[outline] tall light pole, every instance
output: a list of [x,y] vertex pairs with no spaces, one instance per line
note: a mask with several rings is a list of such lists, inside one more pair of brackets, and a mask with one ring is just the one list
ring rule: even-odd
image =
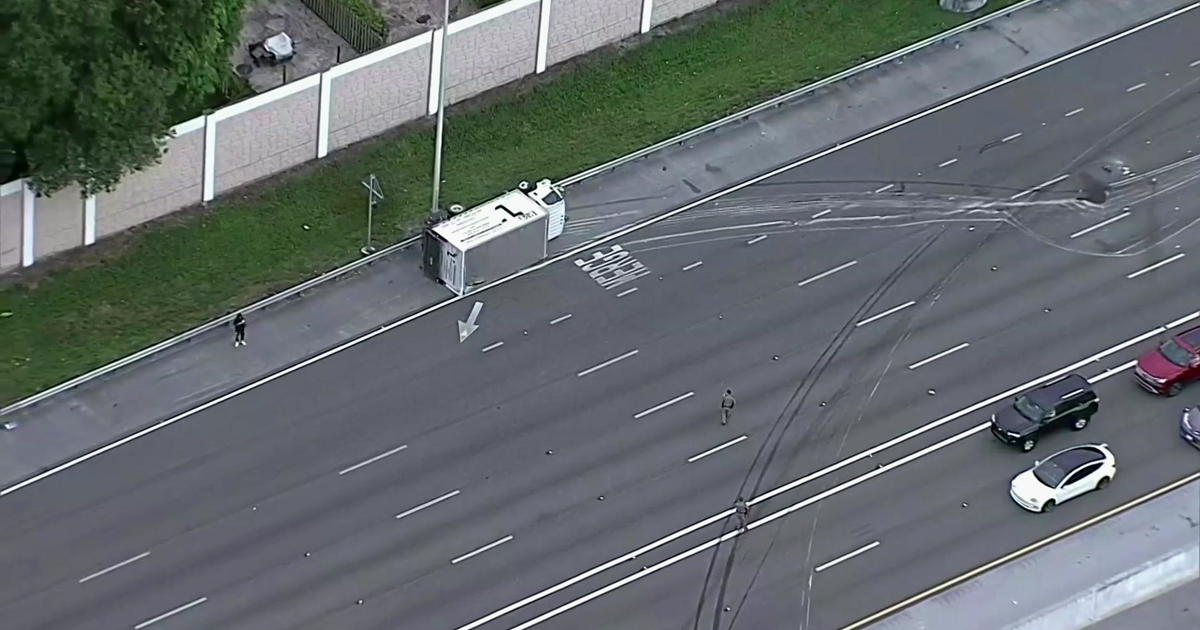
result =
[[446,50],[448,42],[449,10],[450,0],[445,0],[444,4],[442,34],[439,67],[438,94],[438,104],[433,177],[432,200],[430,211],[431,215],[437,212],[439,203],[442,154],[445,100]]

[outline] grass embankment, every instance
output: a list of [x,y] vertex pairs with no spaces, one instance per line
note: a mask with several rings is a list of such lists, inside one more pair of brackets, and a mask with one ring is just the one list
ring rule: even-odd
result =
[[[49,273],[34,285],[10,286],[0,290],[0,404],[5,404],[75,376],[359,256],[365,217],[364,191],[358,182],[369,172],[378,175],[387,198],[376,210],[376,243],[393,242],[415,231],[428,208],[433,144],[432,130],[385,140],[319,166],[303,178],[291,177],[248,196],[221,200],[212,211],[175,224],[144,228],[119,249],[101,244],[88,258],[103,252],[103,264],[77,265]],[[577,68],[545,86],[476,111],[449,116],[446,129],[443,200],[469,206],[512,187],[518,179],[566,176],[956,25],[968,18],[940,10],[935,0],[776,0],[753,5],[690,30]],[[990,11],[1017,0],[993,0]]]

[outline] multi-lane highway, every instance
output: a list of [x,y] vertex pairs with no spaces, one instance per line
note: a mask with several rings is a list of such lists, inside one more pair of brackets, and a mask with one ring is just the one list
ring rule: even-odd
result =
[[[637,264],[556,263],[305,366],[0,497],[0,618],[5,628],[437,629],[564,628],[837,628],[1019,547],[1199,470],[1200,454],[1177,438],[1178,400],[1156,399],[1133,385],[1128,364],[1163,332],[1200,323],[1195,281],[1200,253],[1200,183],[1199,10],[1180,15],[814,159],[615,241]],[[984,429],[988,411],[1031,383],[1070,370],[1094,381],[1102,409],[1086,431],[1048,434],[1035,454],[1087,440],[1107,441],[1118,457],[1119,478],[1108,488],[1043,516],[1025,513],[1007,497],[1007,481],[1035,458],[1001,447]],[[1074,199],[1088,177],[1107,180],[1110,196],[1099,206]],[[484,302],[479,330],[460,345],[456,326],[475,300]],[[750,500],[749,528],[739,531],[732,504],[740,493]],[[730,388],[738,401],[728,425],[720,425],[720,396]]]

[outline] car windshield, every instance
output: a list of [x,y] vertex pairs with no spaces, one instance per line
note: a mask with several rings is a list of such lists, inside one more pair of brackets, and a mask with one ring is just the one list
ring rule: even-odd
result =
[[1046,412],[1026,395],[1022,395],[1015,400],[1014,406],[1021,415],[1030,420],[1035,421],[1039,420],[1045,416]]
[[1035,476],[1040,482],[1049,487],[1056,488],[1066,475],[1066,472],[1052,459],[1043,462],[1036,466],[1033,470]]
[[1159,346],[1160,353],[1170,362],[1180,367],[1187,367],[1192,357],[1191,353],[1180,345],[1173,339],[1169,339]]

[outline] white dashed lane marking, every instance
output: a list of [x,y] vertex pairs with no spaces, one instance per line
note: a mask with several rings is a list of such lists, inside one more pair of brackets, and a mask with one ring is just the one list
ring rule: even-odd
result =
[[189,603],[176,608],[146,621],[144,621],[134,626],[134,630],[139,630],[174,615],[201,604],[207,601],[207,597],[201,597]]
[[1146,86],[1148,84],[1144,83],[1139,83],[1130,87],[1126,89],[1126,92],[1132,92],[1140,89]]
[[617,294],[616,297],[620,298],[633,293],[637,291],[639,287],[633,287],[628,289]]
[[958,158],[952,158],[943,162],[938,165],[939,168],[943,168],[955,164],[958,160]]
[[1022,136],[1024,134],[1021,132],[1017,132],[1001,139],[1001,143],[1006,143],[1010,141],[1014,140]]
[[752,245],[765,239],[769,236],[765,234],[764,235],[760,235],[746,242],[748,245]]
[[569,319],[574,315],[571,314],[566,314],[550,321],[550,325],[555,325]]
[[1080,107],[1066,113],[1064,116],[1067,117],[1071,117],[1085,111],[1085,108]]
[[697,261],[688,265],[687,265],[682,268],[683,271],[688,271],[700,266],[704,263],[701,261]]
[[816,219],[826,215],[830,213],[832,209],[827,209],[817,213],[812,216],[812,219]]
[[499,341],[481,349],[481,352],[485,353],[498,348],[504,345],[504,341]]
[[1131,212],[1126,211],[1111,218],[1081,230],[1069,236],[1069,238],[1073,239],[1084,235],[1107,226],[1131,215]]
[[873,322],[902,310],[910,307],[916,304],[916,301],[909,301],[909,302],[896,306],[883,312],[862,320],[855,324],[856,327],[860,327],[869,323]]
[[343,475],[383,459],[389,456],[404,450],[407,449],[407,444],[399,446],[381,454],[375,456],[351,466],[338,472],[339,476]]
[[1159,268],[1163,266],[1176,261],[1184,257],[1185,253],[1182,252],[1171,257],[1153,264],[1140,270],[1134,272],[1127,275],[1127,278],[1131,279]]
[[886,191],[894,187],[894,184],[889,184],[875,190],[874,192],[877,193],[881,193]]
[[437,504],[455,496],[460,494],[460,490],[455,490],[441,496],[409,509],[394,516],[395,519],[401,519]]
[[142,553],[92,574],[80,579],[77,583],[81,584],[101,576],[149,556],[151,552],[147,551]]
[[639,419],[667,407],[687,399],[693,396],[694,392],[690,391],[686,393],[642,411],[634,415],[634,419]]
[[748,439],[748,436],[743,435],[730,441],[710,449],[704,452],[691,457],[687,461],[688,463],[692,463],[703,458]]
[[908,369],[913,370],[944,357],[969,347],[969,343],[964,342],[954,347],[934,355],[908,366]]
[[1011,200],[1015,200],[1027,195],[1037,192],[1054,185],[1066,179],[1071,175],[1067,174],[1064,174],[1031,188],[1018,193],[1010,197]]
[[820,572],[831,567],[853,558],[880,545],[878,540],[873,542],[816,567],[813,572]]
[[636,350],[636,349],[611,359],[577,373],[577,377],[582,377],[608,366],[635,355],[640,351]]
[[856,259],[821,273],[802,281],[798,282],[796,286],[804,286],[834,274],[857,264]]
[[451,561],[451,564],[456,564],[507,542],[511,541],[514,537],[513,535],[509,535],[489,544],[456,558]]

